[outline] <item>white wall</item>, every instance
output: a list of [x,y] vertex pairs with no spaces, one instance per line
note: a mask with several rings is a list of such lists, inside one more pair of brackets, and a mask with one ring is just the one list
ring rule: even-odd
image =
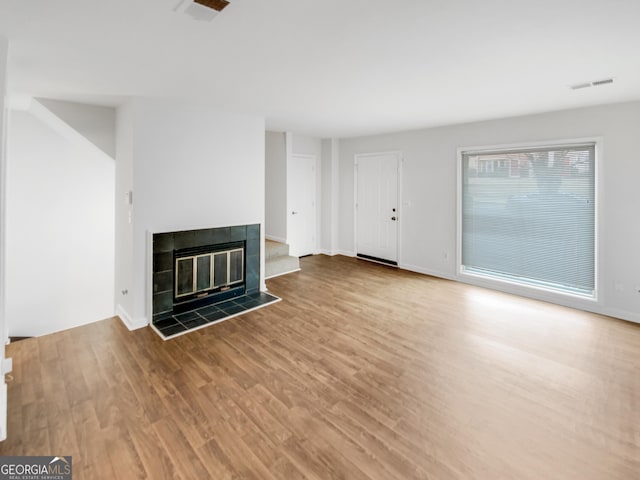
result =
[[267,131],[265,139],[266,143],[265,158],[265,234],[267,238],[285,243],[287,234],[287,202],[286,163],[287,159],[286,152],[285,134],[281,132],[271,132]]
[[127,312],[133,312],[133,303],[134,293],[132,289],[133,283],[133,249],[134,243],[133,220],[133,207],[129,193],[133,191],[133,157],[134,153],[133,108],[131,103],[126,103],[117,108],[116,135],[115,210],[115,274],[114,288],[115,308],[116,312],[126,324],[133,328],[133,320]]
[[113,316],[114,208],[114,161],[96,148],[86,148],[86,144],[73,142],[62,136],[28,112],[12,110],[9,128],[7,159],[7,268],[6,311],[9,334],[13,336],[40,336]]
[[329,255],[339,254],[338,241],[339,207],[339,139],[323,139],[321,145],[322,149],[321,158],[321,225],[320,248],[322,253]]
[[640,102],[632,102],[429,129],[350,139],[340,140],[340,194],[339,246],[341,250],[354,254],[354,178],[353,163],[355,154],[399,150],[404,154],[402,210],[399,215],[402,240],[400,265],[405,268],[442,277],[463,280],[456,272],[456,211],[457,193],[456,152],[459,147],[506,144],[592,137],[602,137],[604,155],[600,164],[599,271],[599,299],[597,303],[568,299],[559,295],[535,293],[490,282],[481,282],[485,285],[640,322],[640,265],[637,260],[637,249],[640,244],[640,223],[638,219],[640,164],[637,146],[638,127],[640,123]]
[[[148,270],[152,261],[148,257],[148,232],[163,232],[246,224],[261,224],[264,236],[265,194],[265,131],[264,118],[223,113],[205,108],[149,99],[135,99],[132,105],[133,113],[133,276],[131,285],[116,285],[116,291],[126,289],[133,297],[131,310],[126,312],[136,327],[149,322],[150,310],[148,306]],[[261,277],[264,278],[264,256],[261,252]]]
[[322,147],[322,142],[320,138],[314,137],[305,136],[296,134],[291,135],[292,154],[309,155],[315,155],[318,159],[321,155]]
[[109,156],[115,159],[116,151],[115,131],[116,121],[116,109],[109,107],[83,104],[72,102],[40,98],[38,101],[57,116],[73,128]]
[[[5,344],[8,334],[6,327],[5,293],[6,283],[6,265],[5,261],[6,235],[5,221],[6,209],[6,162],[5,147],[6,143],[7,111],[5,104],[8,50],[8,40],[0,35],[0,360],[4,374],[5,367]],[[0,441],[5,439],[7,434],[7,388],[3,373],[0,385]]]

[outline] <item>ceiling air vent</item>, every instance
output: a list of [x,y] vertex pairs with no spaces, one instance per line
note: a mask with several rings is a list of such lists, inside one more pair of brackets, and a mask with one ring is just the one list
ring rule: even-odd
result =
[[196,3],[212,9],[218,11],[222,11],[225,7],[229,5],[229,2],[225,0],[194,0],[195,2]]
[[179,4],[174,9],[174,11],[186,14],[196,20],[201,21],[210,21],[217,16],[217,14],[230,4],[227,0],[181,0]]
[[576,90],[590,87],[592,86],[591,83],[580,83],[582,84],[578,84],[570,86],[571,89]]
[[592,82],[592,86],[596,86],[613,83],[613,79],[611,78],[607,79],[606,79],[595,81]]
[[573,90],[577,90],[587,88],[594,86],[599,86],[613,83],[613,78],[609,78],[607,79],[603,79],[589,82],[571,85],[570,88]]

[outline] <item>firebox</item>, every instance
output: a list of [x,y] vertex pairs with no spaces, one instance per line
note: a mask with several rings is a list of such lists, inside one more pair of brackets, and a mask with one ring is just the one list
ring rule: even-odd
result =
[[206,303],[213,303],[236,296],[243,295],[245,291],[245,242],[236,242],[235,243],[219,244],[178,250],[174,250],[174,310],[181,311],[194,308]]

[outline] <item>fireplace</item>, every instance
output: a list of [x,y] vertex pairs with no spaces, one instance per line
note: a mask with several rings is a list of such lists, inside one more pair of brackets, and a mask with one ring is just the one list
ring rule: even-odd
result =
[[211,245],[200,247],[174,250],[174,285],[173,289],[174,299],[174,311],[185,311],[205,304],[214,303],[245,293],[245,241],[232,243]]
[[152,234],[153,259],[152,264],[152,328],[165,340],[241,315],[280,301],[276,296],[260,291],[260,224]]

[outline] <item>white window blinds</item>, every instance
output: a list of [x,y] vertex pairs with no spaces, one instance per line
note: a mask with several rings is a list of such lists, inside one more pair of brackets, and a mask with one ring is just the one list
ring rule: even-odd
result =
[[464,152],[462,156],[462,269],[467,272],[584,295],[593,296],[595,287],[595,144],[583,144],[503,151]]

